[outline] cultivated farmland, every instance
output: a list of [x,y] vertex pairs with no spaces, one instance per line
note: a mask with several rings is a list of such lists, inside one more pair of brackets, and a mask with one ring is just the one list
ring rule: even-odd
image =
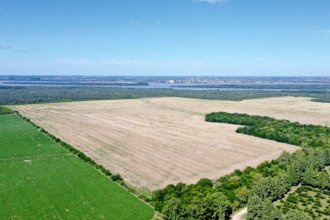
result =
[[96,101],[46,104],[14,106],[21,113],[51,133],[82,150],[94,159],[114,172],[120,173],[128,183],[138,187],[146,187],[150,189],[156,189],[165,185],[182,181],[188,183],[195,182],[203,177],[214,178],[227,174],[236,169],[242,169],[248,165],[255,166],[266,160],[274,159],[281,154],[283,150],[291,152],[298,149],[294,146],[236,133],[237,126],[228,124],[212,124],[204,121],[205,114],[216,111],[221,111],[247,113],[257,115],[266,115],[277,118],[300,122],[326,125],[330,125],[330,104],[312,102],[307,98],[283,97],[241,101],[218,101],[178,98],[153,98],[134,100]]
[[116,184],[92,167],[76,157],[16,115],[0,115],[0,219],[142,219],[151,219],[153,215],[153,209]]

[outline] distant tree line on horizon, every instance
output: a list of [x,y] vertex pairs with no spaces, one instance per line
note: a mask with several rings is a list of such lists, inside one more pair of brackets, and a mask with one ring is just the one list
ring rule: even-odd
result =
[[150,97],[180,97],[215,100],[232,100],[236,101],[248,99],[284,96],[305,96],[313,98],[315,101],[326,102],[330,102],[330,92],[326,90],[312,90],[296,91],[292,90],[284,91],[280,91],[232,90],[228,91],[220,90],[185,90],[161,89],[122,88],[100,87],[68,87],[46,86],[33,86],[29,87],[15,86],[0,86],[0,105],[21,104],[46,103],[53,102],[83,101],[86,100],[100,100],[123,99],[132,99]]
[[300,83],[250,83],[239,83],[233,84],[227,83],[229,84],[213,84],[191,85],[184,85],[176,86],[174,87],[185,88],[210,88],[217,89],[215,88],[226,89],[249,89],[254,90],[252,89],[263,90],[270,90],[287,91],[291,90],[295,91],[302,90],[315,90],[319,91],[328,90],[330,89],[330,83],[308,83],[304,84]]

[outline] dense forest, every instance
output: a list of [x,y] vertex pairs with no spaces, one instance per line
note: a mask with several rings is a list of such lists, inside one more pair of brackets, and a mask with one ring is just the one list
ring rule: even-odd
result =
[[[201,179],[198,183],[189,185],[181,183],[174,185],[169,185],[163,189],[154,192],[151,201],[157,211],[159,211],[163,214],[165,219],[228,219],[233,212],[249,204],[250,213],[249,214],[251,220],[268,212],[271,206],[271,202],[282,197],[290,189],[292,185],[299,184],[308,174],[309,167],[313,167],[314,171],[319,171],[325,166],[330,164],[330,150],[329,145],[330,135],[329,128],[320,126],[306,125],[302,125],[284,120],[277,120],[269,117],[251,116],[243,114],[233,114],[220,112],[206,115],[206,121],[237,124],[246,126],[247,129],[257,127],[255,134],[251,132],[248,134],[259,136],[262,134],[269,132],[277,135],[271,136],[264,135],[261,137],[273,139],[278,138],[281,142],[293,143],[306,148],[293,154],[284,153],[276,160],[269,162],[266,161],[255,168],[248,167],[242,171],[237,170],[230,174],[213,181],[208,179]],[[281,219],[294,219],[292,216],[304,215],[304,213],[298,213],[291,211],[282,215]],[[266,205],[261,214],[259,212],[253,215],[253,204]],[[269,201],[251,196],[260,193],[270,196]],[[315,142],[313,137],[310,141],[309,139],[315,135],[322,140]],[[237,132],[242,132],[240,127]],[[257,211],[261,207],[256,207]],[[273,211],[268,213],[273,215]],[[288,138],[282,138],[283,135]]]
[[90,100],[123,99],[131,99],[149,97],[180,97],[204,99],[219,100],[235,100],[235,101],[247,99],[272,97],[281,96],[301,96],[312,97],[317,101],[330,102],[330,92],[324,90],[282,91],[238,90],[202,90],[186,90],[164,89],[153,89],[131,88],[92,87],[69,87],[33,86],[29,87],[15,86],[0,86],[0,105],[17,104],[42,103],[51,102],[73,101]]
[[206,116],[205,120],[209,122],[229,123],[232,124],[245,125],[245,127],[241,127],[237,129],[237,132],[277,141],[287,143],[304,147],[330,147],[330,128],[328,127],[313,125],[302,125],[297,122],[291,122],[287,120],[276,120],[272,118],[268,117],[256,116],[251,116],[246,114],[242,114],[234,113],[234,114],[223,112],[218,112],[216,113],[211,113]]

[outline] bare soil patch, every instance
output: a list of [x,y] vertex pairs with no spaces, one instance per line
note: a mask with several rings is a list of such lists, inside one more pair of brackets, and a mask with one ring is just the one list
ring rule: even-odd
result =
[[180,182],[191,183],[198,181],[201,177],[217,178],[236,169],[242,169],[247,166],[255,166],[266,160],[277,158],[284,150],[292,152],[298,147],[236,133],[237,126],[228,124],[208,123],[204,121],[204,114],[217,111],[235,112],[270,116],[275,118],[314,124],[330,125],[330,104],[313,102],[306,98],[282,97],[241,101],[220,101],[179,98],[152,98],[133,100],[90,101],[80,102],[45,104],[14,106],[22,114],[61,139],[79,148],[97,161],[113,171],[120,173],[127,182],[137,187],[146,187],[150,189],[156,189],[171,183],[176,183]]

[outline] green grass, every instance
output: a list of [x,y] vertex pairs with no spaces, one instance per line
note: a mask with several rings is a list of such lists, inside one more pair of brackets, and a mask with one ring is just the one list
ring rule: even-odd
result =
[[40,132],[32,126],[17,116],[15,115],[2,115],[0,118],[0,150],[1,148],[0,160],[4,159],[17,158],[26,158],[33,157],[54,155],[63,154],[68,154],[69,152],[55,143],[48,137]]
[[0,118],[0,219],[115,219],[151,219],[154,213],[153,209],[113,182],[107,177],[60,146],[16,115],[2,115]]

